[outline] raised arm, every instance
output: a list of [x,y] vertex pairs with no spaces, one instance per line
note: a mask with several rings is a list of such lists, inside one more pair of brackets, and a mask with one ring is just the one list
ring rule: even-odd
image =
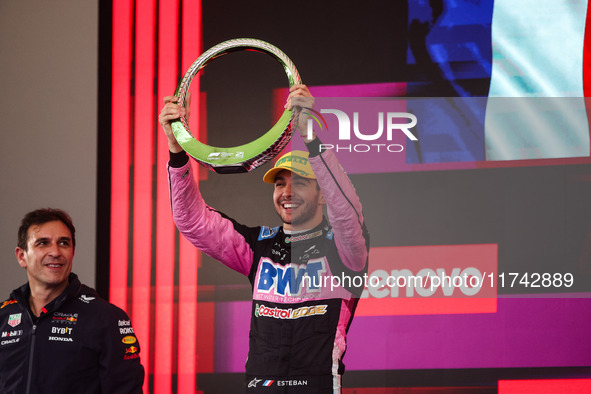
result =
[[316,176],[320,188],[326,201],[328,218],[334,231],[337,248],[343,263],[352,270],[359,271],[365,267],[368,258],[369,238],[365,224],[360,201],[352,184],[342,168],[332,150],[327,150],[320,154],[314,155],[314,152],[320,152],[320,143],[317,139],[308,144],[310,152],[310,162]]
[[181,234],[198,249],[232,269],[248,276],[252,263],[253,251],[244,237],[237,229],[240,225],[208,206],[202,198],[187,155],[177,142],[169,123],[186,113],[184,108],[175,103],[176,98],[172,96],[164,97],[165,104],[160,114],[159,120],[168,139],[168,143],[171,154],[171,158],[168,164],[168,168],[171,205],[174,221]]
[[[367,261],[369,244],[369,237],[365,226],[361,203],[352,184],[339,163],[334,153],[330,150],[321,151],[320,142],[314,132],[308,135],[306,111],[301,111],[297,126],[300,135],[304,140],[310,153],[309,157],[314,173],[327,204],[328,219],[332,226],[335,234],[335,241],[341,258],[346,266],[355,271],[361,271],[365,266]],[[314,99],[305,85],[294,85],[291,89],[286,107],[312,108],[314,104]]]

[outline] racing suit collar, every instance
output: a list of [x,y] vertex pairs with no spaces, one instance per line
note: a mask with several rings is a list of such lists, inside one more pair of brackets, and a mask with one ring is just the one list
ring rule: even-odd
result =
[[[76,297],[80,293],[82,285],[76,274],[70,273],[68,280],[68,285],[64,291],[57,297],[45,306],[47,313],[57,309],[65,302]],[[28,282],[23,285],[12,292],[10,297],[17,300],[20,305],[29,305],[29,301],[30,288]]]
[[323,216],[322,222],[313,228],[304,230],[293,231],[291,230],[286,230],[286,229],[282,227],[282,230],[284,234],[289,235],[305,235],[309,233],[316,232],[322,229],[327,228],[328,224],[327,218]]

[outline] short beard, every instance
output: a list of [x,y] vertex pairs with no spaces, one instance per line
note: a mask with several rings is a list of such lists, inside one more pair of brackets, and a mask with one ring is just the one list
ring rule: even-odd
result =
[[287,224],[292,226],[296,226],[307,221],[311,219],[315,216],[316,212],[316,208],[318,204],[318,197],[313,201],[311,202],[301,214],[299,217],[294,217],[294,214],[290,215],[291,219],[290,221],[286,221],[276,209],[277,214],[283,222],[283,224]]

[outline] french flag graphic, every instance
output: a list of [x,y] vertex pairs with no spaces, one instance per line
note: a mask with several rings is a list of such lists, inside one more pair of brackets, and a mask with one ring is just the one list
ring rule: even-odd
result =
[[[590,156],[589,125],[585,97],[591,94],[589,47],[586,43],[588,0],[559,1],[551,0],[483,0],[479,1],[457,0],[420,0],[409,4],[409,36],[408,65],[417,69],[416,75],[425,74],[427,82],[417,82],[411,78],[407,84],[407,94],[412,96],[467,97],[488,97],[483,101],[467,100],[460,104],[472,108],[458,116],[444,116],[451,111],[444,106],[434,105],[441,114],[422,130],[423,143],[408,151],[406,162],[410,164],[578,158]],[[458,118],[464,118],[467,112],[470,119],[469,124],[458,124]],[[434,107],[430,102],[427,106],[430,112]]]
[[586,21],[588,5],[586,0],[565,1],[543,0],[495,0],[492,21],[492,72],[485,124],[485,139],[487,160],[545,159],[589,156],[589,125],[584,97],[589,93],[588,68],[588,49],[585,45]]
[[[408,47],[404,80],[357,85],[313,86],[310,91],[316,98],[317,110],[337,108],[347,113],[353,123],[353,112],[359,112],[361,134],[368,136],[376,132],[376,115],[365,107],[386,113],[387,109],[379,106],[398,105],[397,111],[415,114],[419,122],[409,130],[419,139],[413,142],[398,132],[391,141],[382,135],[378,141],[343,140],[336,137],[340,126],[331,113],[323,113],[329,132],[317,131],[322,141],[339,153],[339,160],[348,173],[378,173],[591,163],[589,120],[591,85],[591,47],[585,38],[591,35],[591,28],[587,26],[588,0],[417,0],[408,2]],[[283,109],[288,89],[280,89],[276,96],[277,117]],[[393,104],[363,99],[397,97],[402,100]],[[395,143],[400,146],[398,155],[392,153],[384,148]],[[292,140],[292,149],[303,149],[303,143]],[[371,143],[383,144],[381,151],[371,150]]]

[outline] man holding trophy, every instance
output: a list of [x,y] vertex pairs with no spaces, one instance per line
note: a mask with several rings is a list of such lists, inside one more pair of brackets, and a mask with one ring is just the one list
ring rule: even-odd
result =
[[[360,202],[352,185],[331,150],[321,151],[320,141],[312,130],[308,131],[304,108],[311,110],[314,100],[305,84],[293,84],[285,109],[300,112],[296,126],[309,152],[293,151],[283,155],[263,177],[263,181],[274,184],[273,204],[284,225],[272,228],[264,226],[248,227],[206,205],[200,193],[189,163],[189,157],[175,138],[171,123],[187,115],[175,96],[164,97],[165,105],[160,114],[159,120],[168,138],[170,157],[168,168],[174,222],[180,232],[198,249],[232,269],[248,277],[252,286],[252,306],[249,351],[246,367],[245,392],[253,393],[340,393],[344,366],[342,359],[346,349],[346,335],[363,287],[355,286],[351,279],[366,276],[369,245],[369,239]],[[342,278],[336,286],[332,277]]]

